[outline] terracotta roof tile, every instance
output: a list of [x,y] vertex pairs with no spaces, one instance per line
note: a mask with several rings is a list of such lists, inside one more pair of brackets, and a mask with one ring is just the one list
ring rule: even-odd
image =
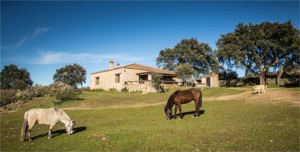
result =
[[161,69],[152,67],[139,64],[133,63],[135,64],[130,64],[128,65],[115,68],[101,71],[92,73],[90,74],[100,73],[114,70],[119,69],[125,67],[123,68],[130,69],[134,69],[147,71],[152,72],[163,74],[165,74],[174,75],[175,73],[176,72]]

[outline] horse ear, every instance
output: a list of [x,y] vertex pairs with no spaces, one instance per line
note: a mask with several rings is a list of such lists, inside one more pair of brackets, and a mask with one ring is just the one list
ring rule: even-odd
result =
[[74,120],[71,120],[72,126],[74,126],[76,124]]

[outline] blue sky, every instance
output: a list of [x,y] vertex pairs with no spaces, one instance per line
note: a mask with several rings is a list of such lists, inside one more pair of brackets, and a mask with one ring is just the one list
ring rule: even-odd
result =
[[[221,34],[225,34],[233,31],[236,25],[240,22],[247,24],[250,23],[258,24],[264,21],[277,22],[284,22],[290,19],[299,30],[299,1],[266,1],[262,2],[258,1],[200,1],[178,2],[158,1],[154,2],[120,1],[92,1],[86,2],[80,1],[28,2],[17,1],[13,2],[5,1],[1,1],[1,71],[5,65],[16,64],[19,68],[24,67],[30,72],[32,80],[37,84],[46,85],[53,83],[53,76],[56,70],[66,65],[75,63],[79,64],[85,68],[87,72],[87,81],[83,86],[89,86],[90,80],[90,73],[107,69],[109,60],[113,59],[123,65],[134,63],[138,63],[156,67],[156,59],[161,49],[173,47],[184,38],[196,38],[201,42],[208,43],[213,49],[217,49],[215,43],[219,39]],[[243,70],[238,70],[239,77],[244,75]]]

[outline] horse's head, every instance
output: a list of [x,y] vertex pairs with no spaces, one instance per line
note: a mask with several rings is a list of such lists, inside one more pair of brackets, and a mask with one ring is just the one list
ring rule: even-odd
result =
[[167,106],[169,105],[166,105],[164,110],[166,115],[166,119],[169,120],[171,119],[172,115],[172,110]]
[[69,135],[73,134],[74,133],[73,128],[74,124],[75,126],[75,121],[73,120],[72,119],[66,127],[66,130]]

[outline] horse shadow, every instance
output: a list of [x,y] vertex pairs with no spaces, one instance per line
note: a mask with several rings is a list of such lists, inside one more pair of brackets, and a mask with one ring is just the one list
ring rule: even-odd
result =
[[253,95],[262,94],[258,92],[253,92],[251,94]]
[[[182,112],[183,117],[181,118],[183,118],[187,115],[194,115],[195,111],[191,111],[187,112]],[[197,117],[199,117],[205,113],[205,110],[199,110],[199,116]],[[178,117],[180,117],[180,115],[178,112],[176,115],[176,119]]]
[[[52,138],[59,136],[67,132],[66,131],[65,129],[61,129],[59,130],[52,131]],[[78,128],[73,128],[73,132],[74,131],[72,135],[76,134],[83,131],[87,129],[87,127],[76,127]],[[38,135],[34,137],[30,138],[33,140],[44,137],[47,137],[48,135],[48,133],[46,133],[44,134]]]

